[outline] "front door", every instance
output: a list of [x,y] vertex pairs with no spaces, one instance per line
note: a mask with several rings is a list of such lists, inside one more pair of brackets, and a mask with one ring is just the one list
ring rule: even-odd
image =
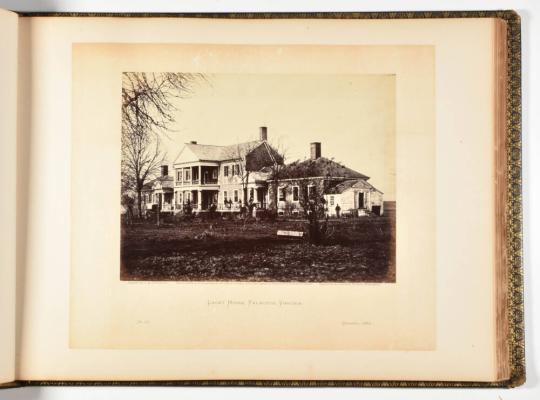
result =
[[257,197],[256,201],[258,202],[260,208],[266,208],[266,192],[265,188],[257,188]]
[[364,194],[363,192],[359,192],[358,195],[358,208],[361,209],[365,208]]

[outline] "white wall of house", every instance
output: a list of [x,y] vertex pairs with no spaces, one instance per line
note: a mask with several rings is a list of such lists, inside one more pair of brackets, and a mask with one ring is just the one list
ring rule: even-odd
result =
[[[240,202],[243,201],[243,194],[242,192],[243,188],[241,175],[244,167],[240,160],[231,160],[229,161],[225,161],[220,164],[220,172],[218,182],[219,186],[218,205],[218,209],[225,211],[231,210],[232,211],[236,211],[240,209]],[[231,200],[232,202],[230,208],[225,204],[225,200]]]
[[[368,211],[372,211],[374,206],[381,206],[381,216],[383,212],[383,197],[382,193],[376,190],[360,189],[349,189],[340,194],[327,194],[324,196],[327,203],[328,211],[328,215],[332,216],[336,216],[336,205],[339,204],[341,214],[344,215],[354,210],[364,209]],[[363,193],[364,199],[363,207],[361,207],[359,193]]]
[[[192,191],[210,190],[214,190],[218,191],[218,210],[223,211],[238,211],[243,200],[243,192],[242,175],[245,167],[241,160],[232,160],[221,162],[204,162],[196,160],[190,160],[191,156],[190,152],[185,152],[186,159],[181,157],[178,162],[174,164],[174,183],[176,211],[183,209],[179,205],[187,203],[188,199],[193,204],[194,198]],[[192,168],[198,169],[205,166],[213,166],[218,167],[217,184],[213,185],[202,184],[200,175],[197,183],[192,182]],[[261,186],[256,184],[250,175],[247,187],[249,199],[251,189],[253,189],[254,201],[258,202],[264,200],[258,198],[256,189]],[[232,200],[232,204],[230,208],[225,204],[225,200]],[[266,203],[268,198],[264,198]]]
[[328,211],[328,215],[331,216],[335,216],[336,214],[336,206],[339,204],[342,212],[344,208],[342,205],[343,203],[341,194],[325,194],[324,197],[326,201],[326,206]]
[[383,195],[381,192],[377,191],[372,191],[371,193],[370,210],[372,210],[374,205],[375,206],[380,206],[380,215],[383,215],[384,211],[384,208]]

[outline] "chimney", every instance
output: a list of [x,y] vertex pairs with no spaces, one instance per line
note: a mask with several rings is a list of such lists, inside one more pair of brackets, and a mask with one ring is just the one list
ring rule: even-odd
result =
[[266,126],[262,126],[259,128],[260,132],[260,140],[262,141],[266,141],[267,139],[267,128]]
[[168,175],[168,166],[166,165],[162,165],[161,168],[161,176],[163,176],[164,177]]
[[197,144],[197,141],[192,141],[194,140],[190,141],[191,144]]
[[321,157],[321,143],[319,142],[313,142],[310,144],[311,152],[311,159],[314,160],[315,160]]

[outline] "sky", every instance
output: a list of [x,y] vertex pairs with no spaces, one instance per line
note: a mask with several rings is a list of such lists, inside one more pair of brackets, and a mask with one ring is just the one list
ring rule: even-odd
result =
[[167,153],[167,161],[172,164],[184,143],[194,140],[201,144],[226,145],[258,139],[260,126],[268,126],[268,139],[270,143],[279,143],[279,147],[284,148],[287,162],[309,158],[311,142],[322,142],[322,156],[330,158],[370,177],[370,183],[383,192],[386,200],[395,200],[395,75],[340,74],[328,75],[308,74],[304,75],[282,74],[212,74],[193,84],[191,93],[183,98],[175,100],[177,111],[175,121],[163,145]]

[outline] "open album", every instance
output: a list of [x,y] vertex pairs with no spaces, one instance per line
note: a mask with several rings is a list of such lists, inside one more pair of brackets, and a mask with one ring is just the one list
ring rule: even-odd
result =
[[32,384],[184,384],[510,387],[525,382],[521,250],[521,152],[520,19],[514,11],[392,13],[144,15],[24,14],[0,11],[0,88],[0,170],[3,186],[0,234],[0,381],[4,387]]

